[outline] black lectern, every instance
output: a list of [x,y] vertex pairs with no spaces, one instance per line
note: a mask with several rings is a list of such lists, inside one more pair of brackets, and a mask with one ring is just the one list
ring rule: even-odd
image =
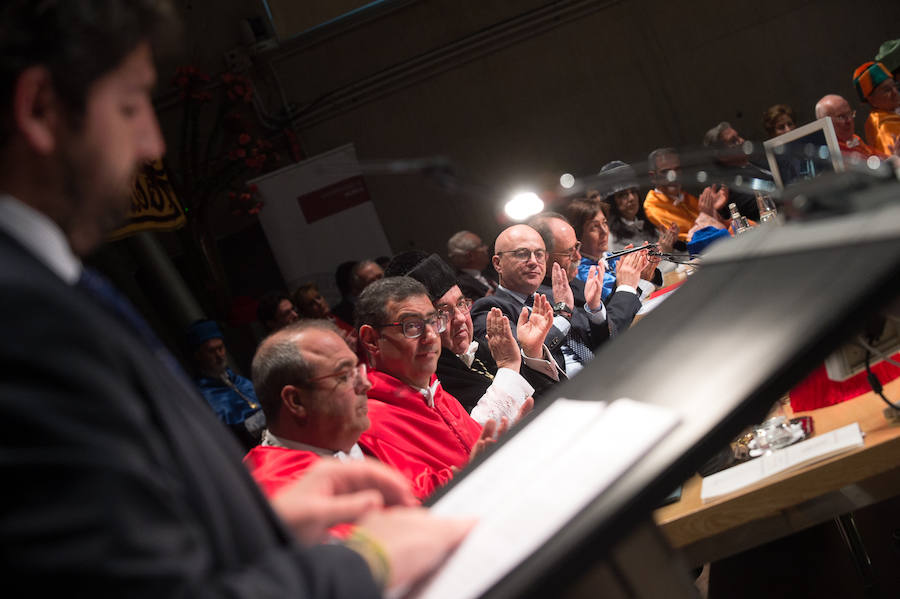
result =
[[[762,227],[710,250],[701,267],[677,292],[622,336],[606,344],[583,373],[558,388],[558,397],[590,401],[605,401],[623,397],[677,412],[680,422],[628,469],[567,520],[546,542],[491,584],[484,597],[615,596],[657,596],[660,588],[666,597],[692,596],[687,573],[665,572],[668,561],[678,558],[667,548],[648,518],[659,501],[748,424],[760,421],[776,399],[824,359],[828,353],[864,324],[867,317],[900,296],[900,191],[895,202],[855,214],[779,227]],[[431,502],[440,502],[477,469],[484,468],[511,439],[521,434],[549,406],[545,403],[516,428],[515,433],[472,464]],[[530,501],[527,495],[508,499],[513,503]],[[619,566],[624,558],[630,563],[627,573]],[[447,594],[425,592],[423,596],[454,596]],[[619,560],[607,559],[617,551]]]

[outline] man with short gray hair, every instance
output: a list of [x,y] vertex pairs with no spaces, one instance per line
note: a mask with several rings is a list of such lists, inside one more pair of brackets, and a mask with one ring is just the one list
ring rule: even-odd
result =
[[471,232],[463,230],[456,233],[447,242],[449,261],[456,271],[457,283],[464,296],[474,301],[480,298],[493,293],[497,286],[496,281],[486,276],[484,272],[490,262],[488,247],[479,236]]
[[344,340],[336,326],[325,320],[305,320],[280,330],[266,338],[260,345],[253,359],[252,375],[267,422],[260,446],[253,448],[243,460],[267,495],[272,496],[286,484],[301,477],[305,470],[323,458],[334,458],[343,461],[364,459],[357,441],[360,434],[369,427],[366,393],[371,386],[366,377],[366,369]]
[[[742,187],[752,187],[758,189],[774,184],[771,172],[752,163],[749,158],[749,149],[752,144],[745,147],[746,141],[729,122],[721,122],[706,132],[703,139],[703,145],[714,150],[715,163],[707,169],[711,181],[729,186],[729,203],[735,203],[741,215],[758,222],[760,218],[755,193],[743,191]],[[724,219],[729,218],[729,211],[726,205],[718,210],[718,215]]]

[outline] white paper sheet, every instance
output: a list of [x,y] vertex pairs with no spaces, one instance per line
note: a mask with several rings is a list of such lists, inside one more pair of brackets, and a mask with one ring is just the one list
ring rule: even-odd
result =
[[477,517],[478,523],[455,553],[413,597],[424,599],[464,599],[480,595],[536,550],[622,474],[679,422],[677,413],[669,409],[621,398],[608,405],[602,402],[559,399],[431,507],[434,514]]
[[863,446],[864,442],[858,423],[853,423],[841,428],[819,435],[711,475],[702,479],[701,500],[706,502],[739,490],[782,472],[801,467],[857,447]]

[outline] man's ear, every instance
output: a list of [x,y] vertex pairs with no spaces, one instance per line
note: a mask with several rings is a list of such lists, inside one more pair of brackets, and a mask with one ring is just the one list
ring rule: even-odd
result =
[[500,256],[496,255],[495,254],[492,258],[492,263],[495,270],[498,274],[498,275],[502,274],[501,271],[502,270],[500,266]]
[[368,356],[369,356],[373,361],[378,352],[377,342],[379,335],[376,329],[369,325],[362,325],[359,330],[359,341],[365,349]]
[[24,70],[16,80],[12,98],[12,108],[15,127],[25,140],[37,153],[46,155],[52,153],[57,145],[59,130],[64,118],[63,109],[53,85],[50,73],[44,66],[33,66]]
[[282,408],[292,415],[296,419],[305,421],[307,417],[307,409],[304,402],[303,391],[298,387],[291,385],[287,385],[282,388],[281,394]]

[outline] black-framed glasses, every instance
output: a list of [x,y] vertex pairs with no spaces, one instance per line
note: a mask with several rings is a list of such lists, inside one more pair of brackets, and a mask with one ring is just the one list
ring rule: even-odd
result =
[[404,336],[411,339],[415,339],[424,334],[426,326],[432,326],[438,335],[445,331],[449,319],[446,313],[436,312],[433,316],[426,318],[411,316],[404,318],[401,321],[379,325],[377,328],[400,326]]
[[546,250],[542,249],[536,249],[532,250],[527,248],[519,248],[514,250],[496,252],[496,256],[501,256],[504,254],[511,254],[516,261],[523,262],[527,262],[533,254],[535,259],[539,262],[545,261],[546,255]]
[[582,246],[582,244],[580,241],[575,243],[575,245],[568,249],[558,252],[552,252],[553,255],[562,255],[560,256],[566,255],[574,259]]
[[436,306],[438,314],[444,315],[448,322],[454,313],[454,309],[460,312],[461,314],[465,314],[469,312],[473,303],[471,299],[463,297],[454,306],[446,305]]
[[367,369],[365,363],[361,362],[355,366],[343,369],[337,372],[308,379],[306,384],[310,384],[331,378],[336,378],[336,387],[350,382],[355,383],[360,380],[365,380],[367,376]]

